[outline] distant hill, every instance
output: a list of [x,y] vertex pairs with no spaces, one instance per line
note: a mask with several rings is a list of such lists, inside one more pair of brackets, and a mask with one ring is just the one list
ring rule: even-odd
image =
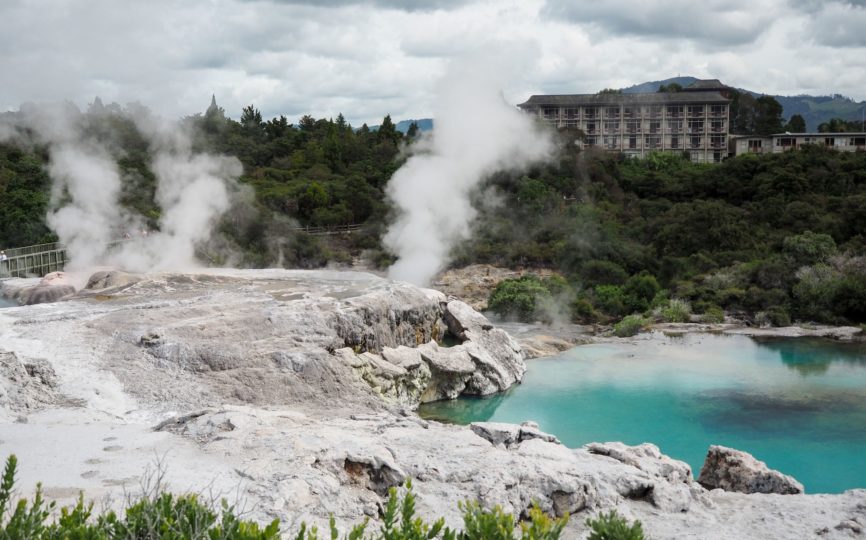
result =
[[408,130],[412,122],[417,122],[419,130],[423,132],[433,130],[433,119],[427,118],[423,119],[413,119],[403,120],[399,121],[396,125],[396,129],[401,132],[405,134]]
[[[397,122],[396,126],[396,130],[405,134],[408,130],[412,122],[416,122],[421,132],[429,131],[433,129],[433,119],[427,118],[422,119],[408,119]],[[379,124],[374,126],[369,126],[370,131],[376,131],[380,128]]]
[[[836,94],[832,96],[816,96],[808,95],[788,96],[772,95],[783,106],[783,118],[788,119],[795,114],[802,115],[809,131],[817,131],[818,125],[833,118],[841,118],[845,120],[861,120],[866,109],[866,101],[857,102],[847,97]],[[646,82],[621,89],[625,93],[656,92],[660,86],[664,84],[677,83],[684,87],[699,79],[690,76],[676,77],[663,80]],[[738,89],[759,97],[762,93],[746,89]]]

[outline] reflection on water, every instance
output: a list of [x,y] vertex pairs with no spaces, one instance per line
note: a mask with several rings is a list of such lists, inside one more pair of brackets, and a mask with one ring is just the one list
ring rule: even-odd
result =
[[837,342],[817,339],[803,338],[801,339],[774,339],[755,341],[761,346],[778,353],[782,361],[789,367],[804,375],[821,374],[827,371],[832,364],[841,362],[862,365],[866,364],[866,356],[863,355],[863,344]]
[[605,344],[580,346],[556,357],[531,361],[524,383],[505,394],[489,399],[468,399],[425,405],[421,414],[461,423],[484,420],[514,422],[533,419],[572,447],[595,441],[621,440],[629,444],[654,441],[666,453],[689,462],[697,474],[709,444],[721,444],[749,451],[772,466],[798,478],[811,492],[836,492],[855,487],[866,487],[866,347],[862,344],[846,344],[814,339],[780,339],[756,341],[744,336],[692,334],[674,338],[656,334],[633,344]]

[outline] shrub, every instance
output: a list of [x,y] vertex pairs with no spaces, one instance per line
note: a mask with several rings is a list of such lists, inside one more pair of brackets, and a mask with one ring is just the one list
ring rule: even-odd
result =
[[488,302],[488,308],[499,315],[505,317],[514,317],[525,322],[533,322],[537,314],[537,307],[542,298],[549,299],[550,293],[541,280],[533,275],[526,275],[516,279],[506,279],[499,283],[491,293]]
[[818,233],[807,231],[802,234],[791,236],[784,239],[783,245],[783,249],[786,254],[793,258],[796,263],[800,265],[808,265],[823,261],[836,252],[836,244],[832,237],[826,234]]
[[791,325],[791,319],[786,309],[780,306],[772,306],[765,312],[771,324],[776,327],[783,327]]
[[621,285],[625,283],[628,278],[626,271],[619,265],[613,262],[601,260],[590,260],[583,265],[580,274],[583,286],[588,288],[598,285]]
[[673,298],[668,301],[667,305],[661,308],[660,313],[663,320],[667,322],[678,323],[688,322],[690,320],[691,308],[689,302],[677,298]]
[[622,291],[622,287],[611,285],[601,285],[594,288],[594,292],[596,301],[596,306],[605,314],[613,316],[619,316],[625,313],[624,296]]
[[575,320],[585,323],[593,323],[598,321],[600,317],[591,302],[585,298],[577,298],[572,304],[572,315]]
[[[224,501],[219,509],[202,502],[194,495],[176,495],[163,491],[158,479],[154,488],[130,505],[121,516],[112,511],[93,517],[93,503],[85,504],[81,494],[75,506],[62,508],[55,512],[55,503],[44,503],[40,484],[31,503],[22,498],[7,517],[6,511],[14,489],[16,459],[14,455],[8,457],[0,487],[0,539],[88,539],[99,540],[136,538],[170,540],[203,539],[242,540],[276,540],[280,538],[279,520],[274,520],[264,528],[251,521],[239,519],[231,506]],[[415,514],[415,501],[411,481],[407,481],[404,496],[400,496],[396,488],[391,488],[382,512],[382,524],[378,532],[366,535],[369,519],[352,527],[347,535],[342,537],[331,516],[327,538],[353,540],[514,540],[515,518],[497,506],[491,510],[484,509],[476,502],[458,503],[463,514],[464,531],[454,531],[445,527],[443,517],[429,524]],[[529,510],[529,520],[520,523],[520,540],[558,540],[568,521],[568,516],[557,519],[549,518],[536,505]],[[290,536],[296,540],[316,540],[320,538],[318,529],[302,523],[297,534]],[[55,520],[48,524],[48,518],[53,515]]]
[[623,300],[626,310],[630,312],[644,312],[650,307],[651,303],[661,288],[655,277],[647,273],[642,273],[630,277],[622,287]]
[[600,513],[596,519],[587,519],[586,524],[591,530],[588,540],[644,540],[644,535],[640,521],[636,521],[631,524],[625,519],[612,510],[609,514]]
[[724,310],[717,306],[709,306],[704,312],[701,316],[701,321],[705,323],[712,324],[716,324],[723,323],[725,315]]
[[636,335],[639,331],[650,322],[647,319],[640,315],[636,314],[632,314],[625,317],[620,321],[614,325],[613,334],[619,337],[630,337]]

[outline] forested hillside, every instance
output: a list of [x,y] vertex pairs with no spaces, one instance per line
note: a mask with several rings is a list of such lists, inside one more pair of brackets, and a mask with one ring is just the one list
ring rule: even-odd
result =
[[[671,297],[687,301],[694,312],[715,314],[721,309],[781,325],[792,319],[829,322],[866,321],[866,153],[841,153],[817,147],[782,154],[738,157],[717,165],[698,165],[675,155],[654,155],[645,160],[626,160],[618,156],[580,150],[572,143],[579,133],[560,132],[560,160],[522,173],[498,173],[474,197],[479,214],[472,239],[456,247],[452,264],[487,263],[512,267],[544,267],[558,270],[565,279],[518,284],[500,300],[502,311],[521,303],[524,317],[537,317],[535,302],[548,297],[574,319],[586,321],[613,320],[628,314],[669,307]],[[237,155],[245,167],[240,183],[250,188],[251,196],[235,205],[220,225],[220,234],[239,252],[238,265],[255,266],[317,267],[332,261],[347,262],[363,253],[372,264],[383,265],[393,259],[381,249],[380,238],[391,217],[384,187],[417,135],[403,136],[386,117],[377,131],[349,126],[343,119],[314,119],[306,115],[293,125],[284,117],[264,121],[254,107],[245,108],[240,121],[230,120],[214,102],[205,114],[184,119],[199,150]],[[31,141],[0,144],[0,244],[3,248],[52,240],[44,220],[49,202],[50,180],[46,172],[47,149]],[[149,148],[132,121],[119,110],[81,115],[90,137],[111,139],[126,186],[122,203],[158,228],[159,209],[153,202],[154,182],[148,167]],[[329,226],[360,223],[363,230],[342,244],[326,243],[297,229],[304,226]]]

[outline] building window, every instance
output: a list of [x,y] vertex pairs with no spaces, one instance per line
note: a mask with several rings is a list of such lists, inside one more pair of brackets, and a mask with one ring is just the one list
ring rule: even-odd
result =
[[605,133],[618,133],[620,128],[620,121],[604,121],[604,127]]
[[702,157],[700,152],[689,152],[690,162],[697,163],[702,161]]
[[668,121],[667,126],[668,124],[668,131],[676,133],[682,132],[683,124],[681,120],[676,120],[674,121]]
[[623,116],[626,118],[640,118],[640,111],[639,107],[623,107]]
[[651,134],[655,134],[660,133],[661,129],[661,122],[659,121],[652,121],[650,122],[649,123],[649,131]]
[[667,116],[670,118],[678,118],[683,116],[683,106],[667,106]]
[[566,120],[579,119],[579,109],[575,107],[564,108],[564,116]]
[[598,108],[596,107],[588,107],[584,108],[584,117],[587,119],[594,119],[598,117]]
[[718,163],[722,161],[722,152],[716,151],[713,154],[713,162]]
[[544,119],[550,121],[554,121],[558,120],[559,113],[559,109],[555,107],[543,107],[542,111]]
[[661,138],[657,136],[645,136],[645,148],[652,149],[657,149],[661,147]]
[[711,107],[710,114],[713,116],[725,116],[727,112],[727,105],[712,105]]
[[689,120],[688,127],[689,133],[703,133],[704,129],[704,125],[703,120]]
[[698,136],[694,136],[690,137],[689,142],[691,148],[698,148],[702,147],[703,143],[702,141],[702,137]]
[[620,111],[619,107],[607,107],[605,110],[605,118],[617,118],[617,120],[620,116]]
[[650,106],[646,108],[647,115],[651,118],[661,118],[663,109],[661,105],[653,105],[655,106]]
[[637,143],[637,137],[635,136],[630,136],[629,139],[628,148],[631,149],[636,149],[638,148]]
[[596,136],[590,136],[586,137],[586,145],[589,146],[594,146],[596,145],[598,140]]
[[687,109],[688,117],[703,117],[705,109],[703,105],[690,105]]
[[711,148],[718,149],[724,148],[726,145],[726,137],[723,135],[712,135],[710,138],[710,144]]
[[641,121],[636,120],[626,122],[626,131],[629,133],[641,133]]
[[849,145],[852,146],[858,146],[856,147],[866,146],[866,137],[854,137],[849,140]]
[[670,148],[677,149],[681,148],[680,147],[680,141],[678,136],[672,136],[671,139],[670,144]]
[[725,131],[725,122],[722,120],[712,120],[710,126],[710,131],[718,133]]
[[575,128],[579,127],[579,121],[576,119],[566,119],[564,122],[564,126],[568,128]]
[[595,134],[597,131],[597,123],[595,122],[587,122],[585,132],[588,134]]
[[835,146],[835,138],[829,137],[827,138],[825,138],[824,141],[825,146]]
[[779,139],[779,143],[783,148],[786,147],[795,147],[796,145],[796,139],[791,137],[783,137]]
[[749,150],[754,151],[759,151],[762,147],[762,140],[748,140],[748,146]]
[[604,138],[604,145],[606,149],[614,150],[619,148],[620,144],[620,138],[617,136],[608,136]]

